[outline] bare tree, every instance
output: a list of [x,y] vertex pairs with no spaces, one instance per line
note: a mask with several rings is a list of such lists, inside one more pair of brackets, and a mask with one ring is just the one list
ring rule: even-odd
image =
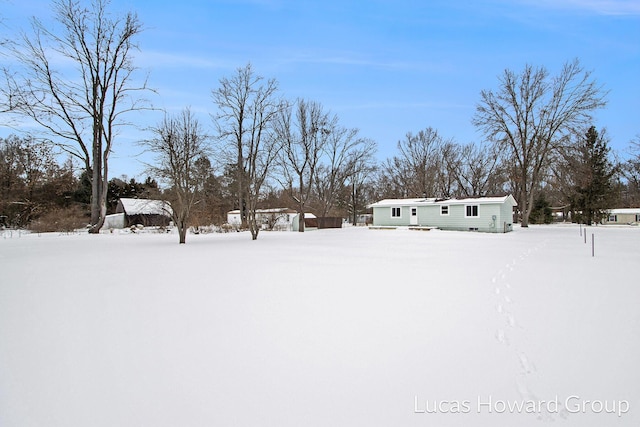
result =
[[29,225],[34,219],[52,209],[66,205],[71,198],[70,192],[75,186],[76,182],[73,177],[72,166],[70,162],[61,167],[56,160],[56,154],[50,145],[30,137],[20,138],[12,135],[5,139],[0,137],[0,217],[4,217],[7,224],[24,227]]
[[464,145],[449,142],[442,147],[442,157],[445,168],[444,175],[451,186],[452,190],[448,196],[473,197],[480,197],[503,192],[504,174],[501,173],[501,156],[495,145],[479,145],[471,143]]
[[592,112],[606,104],[604,91],[580,65],[578,59],[565,64],[559,75],[551,79],[545,67],[535,68],[529,65],[518,75],[507,69],[499,80],[500,85],[497,91],[485,90],[481,91],[481,101],[477,106],[473,122],[486,136],[509,155],[518,188],[517,200],[521,215],[521,227],[527,227],[535,196],[546,171],[550,154],[566,143],[570,131],[590,123]]
[[169,200],[171,207],[173,219],[179,233],[179,243],[183,245],[186,241],[186,233],[190,224],[192,209],[202,195],[201,191],[205,181],[200,165],[201,158],[206,157],[209,151],[207,135],[203,131],[198,120],[194,116],[189,109],[185,109],[176,117],[166,116],[160,124],[152,130],[156,137],[142,143],[146,148],[157,155],[155,165],[148,165],[149,173],[157,177],[168,185],[169,189],[165,194]]
[[402,193],[395,197],[427,197],[442,196],[439,186],[439,175],[442,171],[441,150],[446,141],[438,134],[437,130],[430,127],[415,134],[407,133],[405,139],[398,142],[397,146],[399,153],[391,159],[386,162],[385,169],[387,174],[394,179],[396,185],[400,185]]
[[262,187],[269,175],[281,145],[279,140],[273,136],[272,127],[275,118],[279,111],[286,107],[285,103],[277,97],[278,86],[275,79],[264,81],[263,77],[255,75],[250,64],[243,68],[239,68],[233,78],[221,78],[219,89],[213,90],[213,98],[220,111],[215,118],[218,128],[219,138],[225,145],[223,152],[230,162],[235,162],[235,179],[237,187],[238,205],[242,220],[247,220],[253,241],[257,239],[260,226],[257,222],[256,211],[262,192]]
[[377,167],[374,157],[375,151],[375,142],[369,141],[363,151],[363,155],[354,159],[352,172],[349,176],[346,183],[349,190],[347,206],[351,222],[354,226],[357,225],[358,215],[362,213],[366,210],[367,203],[372,202],[371,197],[371,190],[373,181]]
[[325,112],[320,103],[299,99],[296,103],[294,116],[291,108],[283,109],[278,116],[277,125],[277,136],[283,144],[282,155],[280,159],[282,175],[285,181],[283,185],[297,204],[299,215],[299,231],[304,232],[305,220],[304,216],[307,204],[312,192],[312,184],[316,177],[324,149],[331,134],[331,130],[337,119]]
[[630,142],[629,151],[630,156],[621,166],[621,173],[625,181],[625,186],[624,199],[622,202],[625,206],[634,207],[640,205],[640,135],[638,135]]
[[338,125],[336,117],[327,126],[329,133],[316,174],[313,181],[313,191],[318,203],[320,211],[320,216],[325,217],[329,214],[337,202],[340,195],[343,191],[346,183],[363,165],[364,160],[370,158],[376,150],[376,145],[374,141],[358,137],[358,130],[344,128]]
[[132,52],[136,47],[133,40],[143,30],[135,14],[129,13],[121,17],[112,17],[108,10],[109,0],[94,0],[89,10],[76,0],[53,0],[53,7],[59,28],[50,27],[34,17],[32,24],[32,35],[24,34],[10,50],[21,66],[20,73],[8,74],[7,91],[10,95],[12,110],[36,122],[49,137],[59,141],[63,149],[81,160],[91,179],[91,233],[98,233],[105,219],[108,175],[108,162],[116,137],[118,127],[126,124],[122,118],[126,113],[144,108],[144,100],[133,94],[146,89],[146,83],[136,86],[133,80],[135,68],[132,61]]

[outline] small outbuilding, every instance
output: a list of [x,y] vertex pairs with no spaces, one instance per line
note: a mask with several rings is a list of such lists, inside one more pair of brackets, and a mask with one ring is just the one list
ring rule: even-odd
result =
[[[161,200],[122,198],[118,202],[115,215],[109,215],[106,222],[121,224],[123,229],[134,225],[153,226],[169,226],[172,216],[172,209],[168,202]],[[119,227],[110,227],[113,228],[121,228]]]
[[373,227],[395,227],[399,226],[416,227],[431,227],[446,230],[475,231],[498,233],[505,233],[513,230],[513,210],[517,203],[512,195],[498,197],[489,197],[454,199],[421,198],[413,199],[390,199],[382,200],[369,206],[373,211]]
[[[304,231],[318,230],[318,218],[313,214],[308,212],[304,214]],[[300,231],[300,215],[296,213],[296,214],[292,219],[292,231]]]

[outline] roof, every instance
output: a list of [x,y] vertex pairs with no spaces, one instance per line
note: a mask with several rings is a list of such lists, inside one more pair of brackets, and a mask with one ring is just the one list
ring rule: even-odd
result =
[[[268,209],[256,209],[256,213],[263,214],[285,213],[296,213],[296,211],[292,209],[288,208],[270,208]],[[240,214],[240,210],[236,208],[236,210],[229,211],[228,214]]]
[[368,208],[381,207],[406,206],[448,205],[455,204],[502,204],[508,202],[517,207],[517,203],[511,194],[506,196],[496,197],[462,198],[464,199],[440,199],[430,198],[408,199],[385,199],[369,205]]
[[616,209],[612,209],[608,211],[611,214],[640,214],[640,208],[620,208]]
[[472,198],[454,199],[442,200],[435,202],[438,204],[500,204],[510,202],[513,206],[517,206],[517,203],[511,194],[506,196],[496,197],[486,197]]
[[154,215],[152,214],[170,216],[172,212],[170,205],[168,202],[161,200],[122,198],[120,199],[124,212],[128,215]]
[[421,205],[434,203],[437,200],[434,198],[416,198],[412,199],[385,199],[367,206],[370,207],[377,207],[398,206]]
[[318,218],[313,213],[307,212],[304,215],[306,220],[307,219],[311,219]]

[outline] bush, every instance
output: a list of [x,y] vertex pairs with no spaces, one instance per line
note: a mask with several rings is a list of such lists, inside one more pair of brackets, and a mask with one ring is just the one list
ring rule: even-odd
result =
[[42,215],[36,220],[32,221],[29,226],[29,229],[34,232],[62,232],[69,233],[86,227],[88,223],[88,219],[87,212],[83,209],[77,206],[73,206],[71,207],[52,210]]

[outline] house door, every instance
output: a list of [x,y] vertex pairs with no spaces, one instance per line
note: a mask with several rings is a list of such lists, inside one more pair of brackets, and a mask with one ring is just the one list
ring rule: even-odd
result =
[[410,225],[418,225],[418,216],[417,207],[411,207],[410,210]]

